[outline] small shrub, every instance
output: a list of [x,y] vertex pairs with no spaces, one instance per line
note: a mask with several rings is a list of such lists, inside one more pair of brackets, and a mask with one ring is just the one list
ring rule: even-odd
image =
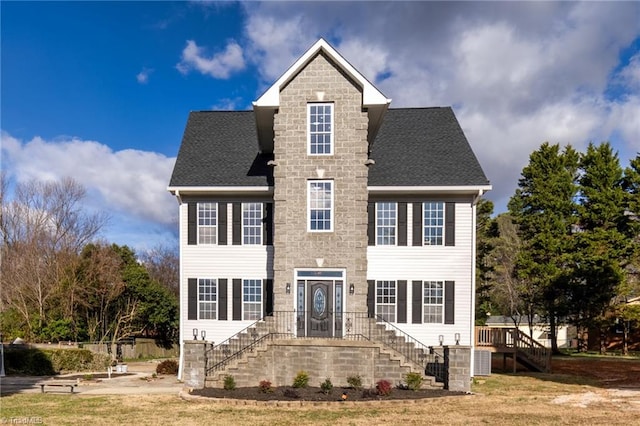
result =
[[83,380],[84,380],[88,381],[93,380],[93,374],[84,374],[83,376]]
[[355,389],[353,390],[358,390],[362,388],[362,379],[360,375],[354,375],[352,376],[348,376],[347,378],[347,382],[351,388]]
[[376,383],[376,390],[378,395],[381,396],[389,396],[391,393],[393,388],[391,383],[389,381],[385,380],[381,380]]
[[173,375],[177,375],[178,371],[178,364],[176,360],[164,360],[157,365],[156,370],[156,374]]
[[309,374],[305,371],[299,371],[295,377],[293,381],[293,387],[296,388],[304,388],[308,386],[309,378]]
[[405,375],[405,382],[408,389],[415,391],[419,390],[421,387],[423,382],[423,378],[422,374],[414,372],[410,372]]
[[224,382],[223,386],[225,390],[234,390],[236,387],[236,385],[234,377],[230,375],[226,375],[224,378]]
[[263,393],[268,393],[273,392],[272,384],[270,381],[266,380],[262,380],[259,384],[259,391]]
[[286,398],[299,399],[300,397],[300,396],[299,392],[294,389],[286,388],[283,394]]
[[332,392],[333,386],[333,385],[330,379],[326,377],[325,381],[320,384],[320,387],[323,393],[325,394],[329,394]]

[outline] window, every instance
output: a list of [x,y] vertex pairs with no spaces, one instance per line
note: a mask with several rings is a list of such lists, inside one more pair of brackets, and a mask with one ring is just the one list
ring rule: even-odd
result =
[[309,231],[333,231],[333,181],[326,180],[320,181],[309,181],[308,188],[308,197]]
[[331,155],[333,152],[332,146],[333,132],[333,104],[308,104],[308,138],[309,136],[308,153],[311,155]]
[[217,283],[215,279],[198,279],[198,319],[217,319]]
[[377,245],[396,245],[396,240],[397,208],[397,204],[392,202],[378,202],[376,205],[376,239]]
[[423,231],[424,245],[443,245],[444,223],[444,202],[425,202],[423,205],[423,225],[424,233]]
[[259,320],[262,315],[262,280],[258,279],[245,279],[243,282],[243,320]]
[[444,291],[444,281],[425,281],[423,288],[423,302],[424,306],[423,311],[423,323],[443,323]]
[[198,203],[198,244],[217,244],[217,203]]
[[389,322],[395,322],[396,318],[396,281],[376,281],[376,312],[377,316]]
[[262,245],[262,214],[263,208],[262,203],[242,203],[243,231],[243,244],[248,245]]

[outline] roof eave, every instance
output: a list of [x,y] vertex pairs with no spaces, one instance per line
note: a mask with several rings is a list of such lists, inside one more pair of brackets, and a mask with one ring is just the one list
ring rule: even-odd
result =
[[322,50],[334,61],[341,67],[343,71],[360,84],[363,90],[363,107],[370,107],[376,105],[388,105],[392,101],[386,97],[331,46],[328,42],[321,38],[309,49],[257,100],[253,102],[254,108],[259,107],[269,107],[276,110],[280,104],[280,90]]
[[167,189],[171,194],[179,197],[183,195],[211,195],[220,194],[241,193],[246,195],[253,194],[273,194],[273,186],[168,186]]
[[392,194],[441,194],[464,195],[481,195],[492,189],[492,185],[463,185],[459,186],[368,186],[368,193],[385,194],[385,193]]

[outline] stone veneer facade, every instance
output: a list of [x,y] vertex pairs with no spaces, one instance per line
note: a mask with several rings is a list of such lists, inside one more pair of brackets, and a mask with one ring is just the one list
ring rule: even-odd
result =
[[[316,259],[323,259],[322,268],[346,268],[345,289],[353,282],[356,294],[346,297],[345,311],[366,311],[367,227],[368,170],[365,164],[368,154],[367,134],[368,118],[362,106],[362,90],[323,53],[318,53],[281,91],[279,108],[274,119],[274,155],[277,165],[274,170],[274,311],[292,310],[295,291],[285,294],[285,282],[294,283],[294,268],[319,268]],[[307,232],[307,181],[311,179],[331,179],[334,183],[334,232]],[[330,102],[334,104],[334,124],[333,155],[308,155],[307,104],[314,102]]]

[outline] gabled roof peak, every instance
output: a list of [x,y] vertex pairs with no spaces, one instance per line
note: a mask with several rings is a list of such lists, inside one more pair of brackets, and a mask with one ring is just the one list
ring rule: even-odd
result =
[[324,39],[320,38],[290,67],[284,73],[258,100],[253,103],[254,108],[278,108],[280,103],[279,95],[282,88],[321,51],[327,55],[348,75],[362,87],[363,93],[363,107],[370,107],[378,105],[383,106],[387,106],[392,100],[387,98],[357,70]]

